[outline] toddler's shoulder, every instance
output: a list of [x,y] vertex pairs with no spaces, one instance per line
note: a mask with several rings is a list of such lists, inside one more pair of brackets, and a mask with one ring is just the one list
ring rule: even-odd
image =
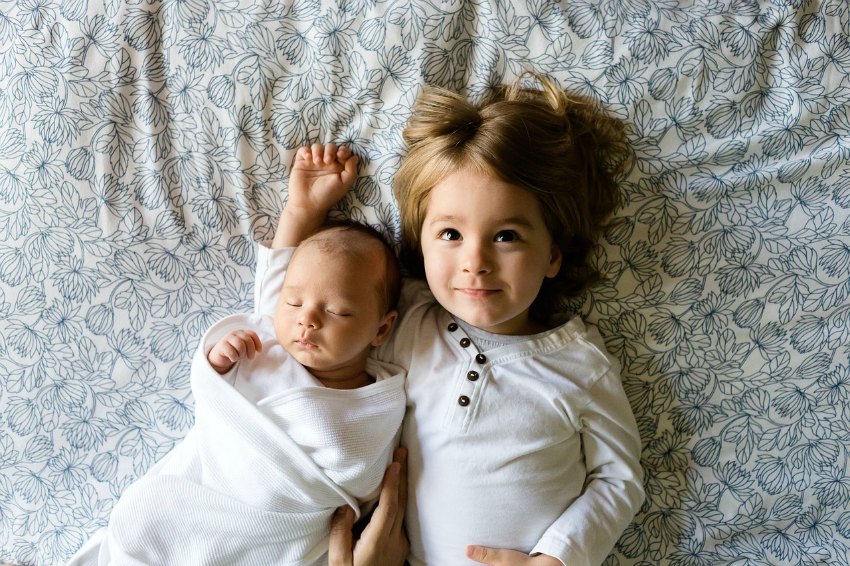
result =
[[407,277],[402,280],[401,292],[398,307],[401,314],[418,306],[427,305],[434,302],[434,298],[425,280]]
[[603,377],[612,375],[619,379],[620,366],[618,361],[607,350],[604,339],[595,325],[585,322],[580,316],[574,316],[551,331],[551,337],[554,347],[550,355],[560,358],[563,362],[582,369],[580,373],[584,385],[589,388]]

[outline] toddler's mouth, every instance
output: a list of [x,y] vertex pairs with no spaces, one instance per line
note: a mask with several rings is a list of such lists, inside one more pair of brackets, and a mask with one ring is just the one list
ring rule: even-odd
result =
[[468,288],[457,288],[456,290],[461,293],[472,298],[486,298],[492,296],[500,291],[496,289]]

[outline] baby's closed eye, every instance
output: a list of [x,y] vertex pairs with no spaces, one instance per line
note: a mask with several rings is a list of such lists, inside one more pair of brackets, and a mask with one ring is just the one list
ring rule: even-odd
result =
[[353,315],[349,310],[333,307],[329,307],[324,310],[330,314],[341,317],[348,317]]

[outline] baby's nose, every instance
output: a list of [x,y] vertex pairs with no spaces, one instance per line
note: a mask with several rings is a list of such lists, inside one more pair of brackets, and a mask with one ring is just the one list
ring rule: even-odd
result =
[[319,327],[319,318],[316,314],[312,309],[304,309],[298,319],[298,325],[305,328],[318,329]]

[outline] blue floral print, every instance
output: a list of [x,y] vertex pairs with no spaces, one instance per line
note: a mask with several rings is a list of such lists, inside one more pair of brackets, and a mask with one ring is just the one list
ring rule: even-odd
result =
[[361,177],[334,214],[367,222],[398,242],[400,221],[389,187],[404,152],[401,132],[420,86],[432,82],[476,98],[529,68],[551,75],[568,88],[598,101],[626,123],[635,157],[622,181],[622,205],[593,258],[606,279],[588,292],[563,304],[599,326],[622,371],[644,443],[647,501],[605,564],[850,565],[850,91],[850,7],[843,2],[570,0],[408,2],[399,0],[170,1],[0,0],[0,558],[26,564],[62,564],[106,519],[120,493],[177,443],[194,423],[187,365],[201,334],[222,315],[252,309],[254,241],[272,237],[295,149],[302,144],[333,141],[348,144],[361,160]]

